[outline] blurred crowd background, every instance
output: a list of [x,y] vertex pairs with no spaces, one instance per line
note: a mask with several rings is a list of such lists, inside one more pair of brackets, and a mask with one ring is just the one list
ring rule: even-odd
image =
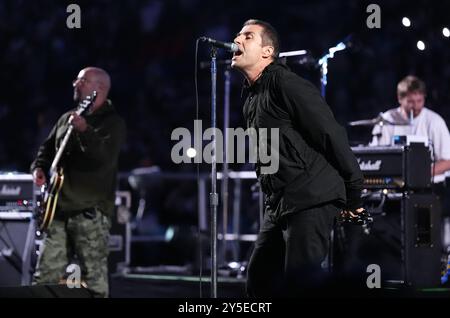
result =
[[[450,1],[378,1],[381,11],[381,29],[369,29],[366,24],[368,2],[355,0],[341,1],[241,1],[159,0],[75,1],[81,7],[81,29],[67,29],[67,5],[74,1],[39,0],[1,0],[0,5],[0,170],[27,171],[39,145],[43,140],[60,114],[72,107],[72,82],[80,69],[88,65],[100,66],[110,72],[112,79],[111,99],[128,123],[128,137],[122,153],[120,168],[123,172],[138,167],[157,165],[163,169],[173,171],[195,169],[194,165],[184,166],[172,164],[170,150],[174,143],[169,137],[175,127],[192,127],[195,116],[194,61],[196,39],[203,35],[225,41],[231,41],[246,19],[257,18],[270,21],[280,32],[282,51],[305,49],[311,53],[309,63],[300,64],[298,59],[292,58],[287,61],[291,68],[319,86],[320,73],[316,61],[331,48],[351,34],[350,47],[330,60],[327,93],[327,100],[339,122],[347,127],[352,143],[366,142],[371,128],[348,128],[347,123],[353,120],[373,118],[380,112],[396,106],[396,83],[407,74],[416,74],[426,82],[428,90],[427,105],[442,115],[448,124],[450,119],[450,39],[443,37],[441,29],[449,23]],[[231,92],[231,127],[244,127],[241,109],[243,101],[241,97],[242,76],[233,70]],[[210,92],[209,69],[199,69],[200,116],[206,127],[210,119]],[[223,107],[223,67],[219,67],[218,90],[218,120],[221,127]],[[198,54],[199,61],[209,61],[209,46],[201,43]],[[400,21],[405,15],[412,20],[411,28],[404,27]],[[419,39],[425,42],[427,48],[420,52],[415,45]],[[229,53],[220,50],[219,59],[230,58]]]

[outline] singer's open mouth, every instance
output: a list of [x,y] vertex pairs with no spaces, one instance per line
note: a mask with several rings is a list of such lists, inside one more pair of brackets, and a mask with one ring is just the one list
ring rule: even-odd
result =
[[239,51],[233,53],[233,57],[239,56],[242,55],[243,52],[239,50]]

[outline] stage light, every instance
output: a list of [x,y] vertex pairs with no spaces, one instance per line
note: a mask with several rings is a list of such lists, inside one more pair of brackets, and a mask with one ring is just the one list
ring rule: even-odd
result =
[[186,152],[186,155],[190,158],[194,158],[196,155],[196,150],[193,148],[188,148]]
[[424,42],[420,40],[417,42],[417,48],[422,51],[425,50],[425,46],[426,47]]
[[405,17],[402,18],[402,23],[405,27],[409,27],[411,26],[411,22],[409,18]]
[[450,32],[449,28],[445,27],[444,27],[442,31],[442,32],[445,38],[446,36],[447,38],[450,37]]

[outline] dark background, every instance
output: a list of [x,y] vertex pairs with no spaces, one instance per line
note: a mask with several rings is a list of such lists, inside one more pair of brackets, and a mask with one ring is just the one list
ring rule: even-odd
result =
[[[81,29],[66,28],[67,5],[74,1],[26,0],[1,0],[0,5],[0,171],[27,171],[39,145],[48,133],[58,116],[72,106],[72,81],[84,66],[94,65],[106,69],[112,76],[111,98],[128,125],[128,138],[123,148],[120,171],[128,171],[136,167],[158,165],[164,170],[196,170],[194,165],[174,165],[170,158],[170,150],[174,143],[169,137],[175,127],[192,127],[195,115],[194,62],[195,40],[203,35],[230,42],[248,18],[257,18],[269,21],[279,32],[281,39],[281,51],[308,49],[312,58],[320,58],[328,49],[352,34],[352,46],[330,60],[327,93],[327,101],[341,124],[346,125],[348,121],[373,118],[380,112],[396,106],[396,83],[407,74],[419,75],[426,83],[428,88],[427,106],[441,114],[448,123],[450,119],[450,97],[448,88],[450,81],[450,39],[442,36],[442,26],[450,26],[450,1],[377,1],[381,8],[381,29],[368,29],[366,25],[368,1],[239,1],[161,0],[75,1],[81,8]],[[244,127],[241,110],[243,101],[241,97],[242,75],[232,70],[231,113],[231,127]],[[210,95],[209,69],[199,70],[200,116],[206,127],[210,119],[209,101]],[[319,70],[313,65],[298,65],[298,59],[289,59],[288,63],[294,71],[319,85]],[[351,128],[347,127],[351,143],[368,142],[370,128]],[[223,67],[219,67],[218,90],[218,121],[221,128],[223,107]],[[199,61],[208,61],[210,48],[202,43],[199,48]],[[406,29],[401,23],[402,16],[408,16],[412,21],[412,27]],[[419,51],[415,45],[420,38],[428,45],[425,51]],[[229,54],[220,50],[219,59],[230,58]]]

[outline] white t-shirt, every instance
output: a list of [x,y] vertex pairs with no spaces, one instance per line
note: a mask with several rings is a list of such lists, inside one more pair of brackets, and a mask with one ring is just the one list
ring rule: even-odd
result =
[[[412,125],[405,126],[393,125],[376,125],[372,131],[373,139],[369,146],[382,146],[391,145],[394,136],[409,135],[425,136],[433,147],[433,153],[436,161],[445,160],[450,160],[450,134],[447,125],[441,116],[435,112],[429,109],[424,107],[418,116],[412,119]],[[383,112],[383,118],[391,122],[404,123],[408,123],[401,114],[401,108],[399,107]],[[441,182],[445,178],[443,174],[439,176],[435,176],[435,182]]]

